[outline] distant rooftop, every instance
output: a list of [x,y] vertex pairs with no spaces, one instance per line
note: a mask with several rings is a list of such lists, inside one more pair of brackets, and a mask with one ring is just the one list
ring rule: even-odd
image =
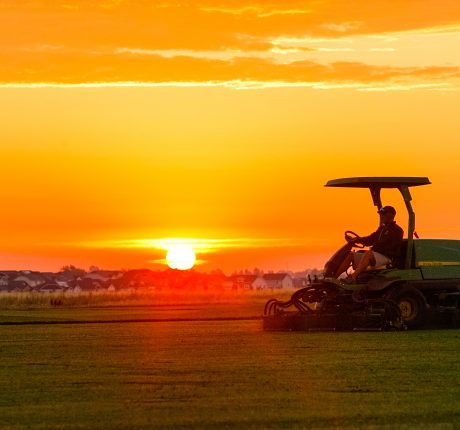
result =
[[263,275],[263,278],[267,280],[283,280],[289,274],[285,273],[268,273]]

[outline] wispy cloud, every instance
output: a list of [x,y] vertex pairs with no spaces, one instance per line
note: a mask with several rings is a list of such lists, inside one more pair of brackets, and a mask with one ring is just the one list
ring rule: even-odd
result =
[[226,14],[235,15],[253,15],[259,18],[263,18],[272,17],[278,15],[303,15],[311,13],[311,10],[307,9],[279,9],[272,7],[268,6],[264,7],[260,6],[244,6],[235,8],[229,7],[199,7],[198,10],[205,12]]
[[137,239],[111,240],[84,242],[80,242],[73,245],[91,248],[115,248],[130,249],[134,248],[147,249],[168,250],[175,245],[190,245],[198,254],[204,254],[214,252],[226,249],[259,248],[288,247],[304,246],[308,241],[305,239],[301,240],[292,238],[229,238],[225,239],[205,238],[158,238],[154,239]]
[[[278,36],[262,40],[280,50],[287,48],[292,50],[287,57],[291,60],[297,61],[303,58],[324,63],[341,61],[366,63],[372,65],[400,67],[426,67],[436,65],[453,65],[460,66],[460,56],[457,51],[460,44],[460,26],[445,26],[406,31],[333,37],[317,37],[307,34],[303,36]],[[300,55],[296,49],[310,49]]]
[[297,82],[275,81],[248,81],[235,80],[231,81],[182,82],[146,82],[142,81],[97,82],[78,83],[70,84],[55,82],[14,83],[0,83],[0,88],[7,89],[29,89],[60,88],[64,89],[93,88],[132,88],[136,87],[141,88],[154,88],[167,87],[190,88],[198,87],[209,88],[227,88],[237,90],[258,90],[282,88],[309,88],[318,90],[347,89],[362,91],[396,91],[421,90],[454,91],[460,91],[460,81],[456,87],[453,84],[441,82],[423,83],[418,84],[414,83],[373,83],[345,82],[341,83],[325,82]]
[[[0,83],[3,87],[80,86],[223,86],[240,89],[292,86],[319,88],[377,88],[381,89],[458,88],[460,29],[460,13],[449,0],[442,11],[434,0],[429,8],[413,8],[399,2],[397,8],[394,3],[376,0],[371,11],[366,1],[358,0],[354,9],[336,0],[309,2],[307,6],[296,0],[265,2],[259,1],[223,0],[217,4],[210,1],[181,3],[173,1],[153,2],[115,0],[46,2],[31,0],[25,3],[8,0],[0,3]],[[382,19],[377,11],[384,9],[398,19]],[[78,9],[67,12],[62,7],[78,5]],[[27,28],[28,32],[18,32],[17,27]],[[81,22],[87,23],[83,31]]]
[[238,58],[267,58],[274,59],[273,51],[256,51],[238,50],[226,49],[213,51],[209,50],[173,49],[153,49],[131,48],[116,48],[113,54],[127,54],[143,56],[157,56],[165,58],[184,57],[203,59],[229,61]]
[[327,23],[322,25],[322,27],[332,31],[334,32],[341,33],[349,32],[351,30],[355,30],[363,26],[363,22],[359,21],[348,21],[350,22],[332,23]]
[[460,65],[444,66],[403,67],[369,64],[353,61],[338,61],[327,63],[309,60],[293,61],[280,61],[273,58],[238,56],[238,53],[224,53],[229,58],[215,58],[204,51],[196,54],[186,51],[167,51],[164,56],[155,51],[122,48],[115,52],[100,50],[97,55],[80,51],[64,53],[52,50],[47,53],[47,62],[41,61],[41,52],[29,53],[0,52],[0,61],[3,66],[0,70],[0,85],[13,87],[22,86],[37,87],[45,85],[54,86],[59,84],[98,87],[111,86],[222,86],[239,89],[264,88],[291,86],[318,88],[368,88],[369,86],[383,88],[427,88],[445,86],[457,87],[460,76]]

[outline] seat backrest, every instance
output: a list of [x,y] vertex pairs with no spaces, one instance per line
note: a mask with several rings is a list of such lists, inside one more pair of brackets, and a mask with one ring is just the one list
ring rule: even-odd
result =
[[401,249],[399,258],[394,259],[393,264],[394,267],[400,269],[404,269],[405,267],[405,262],[407,251],[407,243],[408,243],[407,239],[404,239],[401,245]]

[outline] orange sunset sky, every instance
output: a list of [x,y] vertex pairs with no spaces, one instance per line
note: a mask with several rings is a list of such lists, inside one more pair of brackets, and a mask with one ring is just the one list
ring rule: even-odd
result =
[[[4,1],[0,1],[0,168],[2,207],[0,214],[0,265],[2,269],[58,270],[63,264],[109,268],[164,268],[165,243],[172,239],[192,244],[200,261],[197,270],[254,268],[294,270],[320,266],[343,241],[343,230],[350,229],[366,235],[375,229],[378,220],[368,190],[324,189],[326,180],[338,177],[383,175],[428,176],[434,185],[413,190],[419,236],[460,238],[460,3],[456,1],[237,1],[53,0]],[[384,203],[396,205],[399,223],[407,230],[401,200],[396,193],[384,192]]]

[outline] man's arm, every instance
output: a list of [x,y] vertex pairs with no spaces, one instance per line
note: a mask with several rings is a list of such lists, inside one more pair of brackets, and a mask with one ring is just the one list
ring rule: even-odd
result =
[[372,246],[375,242],[377,238],[377,231],[369,235],[364,237],[357,238],[355,242],[359,243],[365,246]]

